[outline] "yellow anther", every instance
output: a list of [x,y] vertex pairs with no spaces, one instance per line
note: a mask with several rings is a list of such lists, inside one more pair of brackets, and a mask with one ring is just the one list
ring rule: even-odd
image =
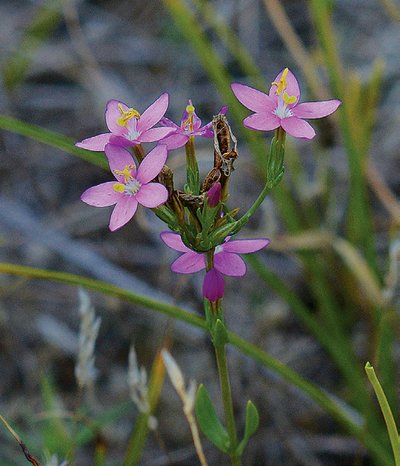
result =
[[125,185],[122,183],[116,183],[113,185],[113,189],[117,192],[122,193],[124,193],[125,189]]
[[296,97],[294,96],[289,96],[285,91],[283,94],[283,99],[286,105],[293,104],[296,102]]
[[287,68],[286,67],[283,71],[280,79],[279,82],[272,82],[271,85],[277,85],[276,94],[279,95],[287,88],[286,80],[289,69]]
[[127,122],[133,118],[139,119],[140,117],[140,113],[136,110],[132,108],[129,108],[125,111],[121,103],[118,103],[118,107],[120,111],[121,115],[121,117],[117,119],[117,123],[119,126],[123,126],[127,127]]
[[[117,175],[122,175],[124,178],[124,183],[128,183],[129,181],[133,180],[133,177],[131,173],[135,166],[136,165],[133,164],[125,166],[123,170],[113,170],[113,172]],[[115,190],[115,186],[114,184],[114,188]]]

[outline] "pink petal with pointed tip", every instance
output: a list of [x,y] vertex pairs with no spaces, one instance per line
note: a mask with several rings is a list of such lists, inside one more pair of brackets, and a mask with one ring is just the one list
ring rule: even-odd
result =
[[[167,93],[164,93],[144,111],[140,117],[137,128],[140,133],[146,131],[160,121],[160,120],[164,115],[167,109],[168,105],[169,97]],[[146,142],[152,142],[151,140]]]
[[[296,102],[298,102],[300,97],[300,90],[298,82],[296,78],[293,73],[289,69],[286,79],[286,88],[284,91],[290,96],[296,96]],[[277,85],[272,85],[269,92],[270,96],[276,95],[276,91]],[[284,70],[282,70],[276,77],[272,82],[279,82],[280,79]],[[289,108],[296,104],[290,104]]]
[[240,240],[235,240],[222,244],[222,248],[224,252],[239,253],[250,253],[258,251],[266,246],[270,243],[270,239],[238,239]]
[[103,183],[98,185],[87,189],[81,196],[81,200],[87,204],[92,206],[99,207],[105,207],[113,205],[117,203],[121,198],[123,194],[116,192],[113,188],[115,181]]
[[114,99],[108,101],[106,106],[105,117],[107,126],[110,131],[116,135],[126,136],[127,132],[127,128],[118,124],[117,121],[121,116],[120,110],[118,106],[120,104],[124,111],[128,110],[128,106],[122,102]]
[[206,267],[204,255],[193,251],[189,252],[185,253],[174,261],[171,266],[171,270],[174,272],[184,274],[188,274],[198,272]]
[[332,100],[316,102],[311,102],[301,103],[296,106],[292,110],[293,115],[300,118],[312,119],[317,118],[321,118],[329,115],[336,111],[336,110],[342,102],[338,100],[334,99]]
[[168,197],[168,191],[164,186],[159,183],[149,183],[141,186],[139,190],[135,195],[135,199],[142,205],[149,208],[153,208],[157,207],[167,201]]
[[[117,175],[114,170],[122,171],[126,166],[131,165],[135,165],[132,155],[125,149],[123,147],[117,146],[111,144],[107,144],[105,148],[105,153],[107,157],[109,163],[110,169],[112,173],[119,182],[124,182],[124,175]],[[134,168],[131,173],[134,178],[136,171]]]
[[174,128],[164,127],[158,127],[156,128],[152,128],[146,131],[139,135],[139,136],[136,141],[143,142],[155,142],[160,140],[173,133],[175,130]]
[[281,126],[286,132],[292,136],[300,138],[311,139],[315,136],[315,132],[311,125],[307,122],[299,118],[292,116],[294,117],[284,118],[281,121]]
[[142,184],[147,183],[153,180],[160,172],[165,164],[167,157],[167,146],[159,144],[153,149],[148,153],[139,166],[137,172],[136,179]]
[[242,258],[236,254],[223,251],[214,255],[214,267],[220,272],[226,275],[231,276],[243,276],[246,272],[246,266]]
[[244,126],[253,129],[263,131],[267,131],[276,129],[281,125],[280,120],[277,116],[272,113],[264,113],[262,114],[258,113],[247,116],[243,121]]
[[182,252],[191,252],[191,251],[183,242],[180,235],[179,234],[168,231],[163,231],[160,235],[161,238],[167,246],[177,251]]
[[237,99],[246,107],[251,110],[255,112],[261,113],[271,111],[275,108],[275,100],[265,93],[251,87],[238,83],[232,83],[231,88]]
[[203,285],[203,296],[212,302],[222,298],[224,294],[224,279],[222,275],[218,271],[213,268],[207,272],[204,278]]
[[75,144],[75,146],[86,149],[92,151],[104,151],[104,147],[109,141],[111,134],[112,133],[105,133],[93,137],[87,138]]
[[115,231],[125,225],[134,215],[137,209],[138,204],[134,196],[128,196],[124,195],[115,206],[110,219],[109,227],[111,231]]

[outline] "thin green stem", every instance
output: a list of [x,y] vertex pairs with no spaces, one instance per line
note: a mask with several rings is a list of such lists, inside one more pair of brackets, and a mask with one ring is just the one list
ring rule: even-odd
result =
[[[229,371],[227,362],[225,345],[226,345],[225,339],[219,338],[216,334],[218,325],[223,325],[219,319],[214,327],[209,329],[212,337],[212,342],[214,346],[218,370],[222,398],[225,418],[226,426],[230,441],[230,452],[231,461],[233,466],[241,466],[241,459],[237,452],[237,448],[238,444],[237,437],[235,419],[234,415],[231,388],[229,376]],[[222,316],[221,300],[217,300],[217,311],[218,315]],[[215,328],[216,332],[212,332]]]
[[365,370],[369,380],[373,387],[375,393],[377,397],[387,428],[392,448],[396,466],[400,466],[400,443],[398,430],[390,407],[384,392],[380,383],[375,373],[374,369],[368,361],[365,366]]
[[[226,427],[230,440],[231,449],[235,451],[237,447],[237,438],[235,420],[233,411],[233,407],[228,367],[227,363],[225,345],[215,345],[215,351],[219,375],[221,392],[222,396],[225,418]],[[231,454],[232,465],[240,465],[241,461],[237,454]]]
[[192,135],[185,145],[186,156],[187,174],[187,184],[192,194],[198,195],[200,191],[200,178],[198,165],[195,152],[194,139]]

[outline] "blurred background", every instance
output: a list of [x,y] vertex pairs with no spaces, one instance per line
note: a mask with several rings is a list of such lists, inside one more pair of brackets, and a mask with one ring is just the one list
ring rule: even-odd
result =
[[[123,0],[0,0],[0,95],[1,113],[67,136],[74,142],[105,131],[104,110],[107,100],[116,98],[143,112],[162,92],[169,92],[170,100],[167,116],[178,123],[189,98],[205,124],[227,102],[213,79],[213,70],[207,69],[171,12],[176,2]],[[78,199],[86,188],[109,179],[109,173],[77,157],[11,130],[0,132],[0,261],[68,272],[101,279],[133,291],[176,304],[201,315],[201,274],[190,277],[172,275],[168,265],[177,256],[162,244],[157,235],[166,227],[149,212],[140,209],[131,223],[113,234],[108,229],[110,210],[89,207]],[[67,454],[51,435],[55,417],[51,411],[72,412],[78,400],[74,373],[79,333],[79,301],[76,287],[52,282],[0,275],[0,410],[39,458],[43,452]],[[90,465],[97,445],[105,445],[107,465],[120,465],[138,409],[129,400],[127,374],[129,346],[134,342],[140,363],[149,369],[167,331],[174,344],[171,350],[187,377],[206,384],[215,401],[219,399],[216,369],[208,337],[195,329],[121,300],[90,292],[91,301],[102,320],[96,347],[97,380],[92,415],[97,416],[116,406],[124,406],[76,452],[76,465]],[[235,350],[229,350],[237,423],[243,426],[245,401],[251,398],[259,409],[262,425],[247,449],[244,465],[281,465],[330,466],[372,464],[366,449],[301,392]],[[399,6],[387,0],[331,0],[332,18],[344,72],[347,96],[359,93],[352,78],[366,84],[376,66],[381,70],[373,129],[370,133],[369,156],[379,177],[394,196],[399,193],[400,55]],[[323,66],[316,29],[311,17],[308,1],[217,0],[206,2],[185,2],[215,53],[235,81],[252,84],[242,67],[208,16],[198,12],[207,5],[237,38],[261,71],[266,89],[281,69],[287,66],[298,76],[304,100],[315,100],[296,56],[289,52],[274,12],[282,6],[291,25],[317,64],[318,78],[326,87],[330,77]],[[224,305],[228,327],[328,391],[346,396],[342,376],[320,343],[302,326],[289,305],[250,266],[246,279],[227,279]],[[315,143],[289,139],[288,150],[302,167],[301,181],[287,161],[286,175],[294,184],[288,188],[305,214],[315,208],[324,212],[324,219],[311,225],[314,231],[326,226],[342,232],[348,207],[349,177],[342,132],[338,130],[337,115],[314,125],[318,135]],[[258,255],[260,261],[290,284],[306,305],[318,313],[318,306],[308,289],[307,276],[272,197],[267,199],[246,232],[245,237],[271,237],[272,246]],[[157,412],[158,432],[149,435],[140,465],[194,465],[198,463],[178,396],[166,381]],[[263,186],[260,169],[237,118],[231,121],[232,128],[238,139],[239,155],[231,184],[230,206],[245,211]],[[372,191],[369,197],[380,270],[388,271],[389,240],[394,237],[399,223]],[[352,346],[362,362],[368,354],[368,318],[348,317]],[[5,429],[0,436],[0,465],[7,466],[21,465],[24,459]],[[212,140],[196,139],[201,173],[206,174],[212,166]],[[184,181],[184,150],[171,151],[168,164],[174,171],[177,186]],[[209,464],[229,464],[206,439],[204,445]],[[350,120],[360,121],[367,115],[354,109]],[[333,282],[342,269],[331,269]],[[339,98],[330,91],[326,98]],[[400,349],[394,344],[395,359]]]

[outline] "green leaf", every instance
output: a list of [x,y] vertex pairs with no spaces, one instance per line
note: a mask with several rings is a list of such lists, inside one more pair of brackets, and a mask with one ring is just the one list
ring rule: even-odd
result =
[[44,129],[39,126],[28,123],[6,115],[0,115],[0,128],[11,132],[16,133],[56,148],[81,158],[93,164],[105,169],[108,169],[108,164],[103,154],[102,153],[89,151],[75,146],[73,140],[56,132]]
[[259,424],[259,415],[257,409],[253,403],[249,400],[246,407],[246,414],[245,431],[244,436],[237,449],[237,455],[241,456],[251,436],[257,431]]
[[197,392],[195,404],[195,410],[198,423],[202,431],[209,440],[220,450],[225,453],[228,453],[230,445],[229,437],[224,427],[221,423],[217,415],[214,407],[207,391],[204,385],[200,385]]

